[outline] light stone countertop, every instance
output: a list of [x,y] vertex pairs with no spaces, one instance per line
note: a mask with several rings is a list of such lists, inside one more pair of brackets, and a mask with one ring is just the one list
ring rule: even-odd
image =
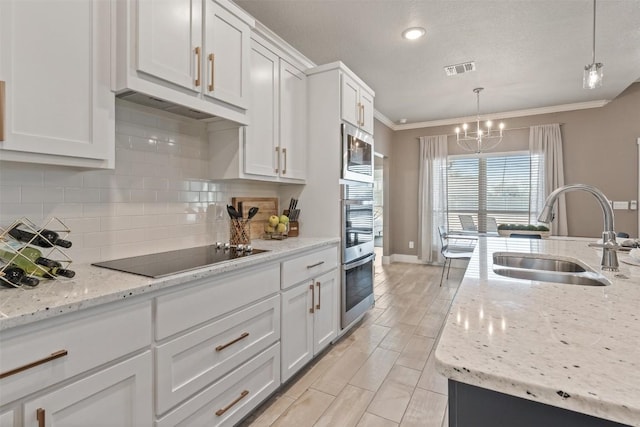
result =
[[0,331],[67,313],[179,285],[199,279],[210,277],[271,261],[275,261],[311,250],[338,244],[340,238],[303,238],[297,237],[283,240],[252,240],[252,246],[257,249],[264,249],[269,251],[157,279],[117,271],[85,264],[72,264],[71,268],[77,273],[73,279],[42,280],[38,286],[33,288],[14,288],[0,287]]
[[609,286],[578,286],[507,278],[493,273],[492,253],[502,251],[546,254],[577,259],[600,272],[601,251],[588,247],[586,241],[480,238],[455,298],[435,352],[437,368],[444,376],[460,382],[634,426],[640,426],[640,266],[632,266],[621,261],[630,259],[628,254],[619,253],[620,271],[627,279],[616,277],[616,273],[602,272],[613,284]]

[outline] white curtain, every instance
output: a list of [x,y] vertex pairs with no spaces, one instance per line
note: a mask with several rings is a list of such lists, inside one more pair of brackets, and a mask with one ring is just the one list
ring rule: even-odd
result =
[[[530,126],[529,146],[533,165],[537,162],[538,168],[532,167],[531,176],[532,184],[531,201],[531,223],[535,224],[539,213],[543,208],[545,199],[553,190],[564,185],[563,153],[561,132],[559,124]],[[558,199],[554,207],[555,217],[550,227],[552,235],[564,236],[568,235],[565,197],[563,193]]]
[[419,225],[418,234],[419,238],[418,253],[418,258],[425,262],[433,263],[439,260],[440,248],[439,250],[440,240],[438,229],[438,225],[446,225],[447,199],[447,135],[420,137],[419,200]]

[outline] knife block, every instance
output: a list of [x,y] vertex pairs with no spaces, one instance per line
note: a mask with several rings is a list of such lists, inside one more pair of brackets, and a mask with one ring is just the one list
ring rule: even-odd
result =
[[299,222],[297,221],[290,221],[289,224],[289,229],[288,236],[291,237],[297,237],[299,234]]

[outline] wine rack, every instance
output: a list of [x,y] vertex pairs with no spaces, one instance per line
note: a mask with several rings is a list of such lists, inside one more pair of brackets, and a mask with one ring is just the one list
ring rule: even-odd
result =
[[[0,227],[0,249],[5,253],[12,253],[10,258],[0,259],[0,284],[6,287],[14,287],[19,288],[35,286],[42,280],[53,280],[63,277],[55,272],[60,270],[67,271],[72,262],[70,256],[61,248],[46,238],[39,230],[48,230],[57,233],[61,239],[66,239],[71,231],[60,218],[52,217],[39,226],[34,223],[25,216],[13,222],[7,229]],[[34,249],[30,252],[41,252],[40,256],[56,263],[56,268],[49,268],[34,262],[33,259],[22,253],[23,249],[15,250],[19,246]],[[28,285],[13,283],[7,279],[9,270],[17,268],[21,269],[26,277],[30,277],[35,284]],[[19,241],[8,233],[16,227],[33,235],[28,241]],[[18,264],[28,263],[32,269],[30,273],[19,267]],[[37,241],[49,242],[51,247],[43,247],[33,243]]]

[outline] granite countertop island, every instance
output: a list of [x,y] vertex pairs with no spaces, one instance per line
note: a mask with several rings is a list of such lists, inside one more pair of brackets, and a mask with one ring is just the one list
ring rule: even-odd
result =
[[452,381],[583,414],[625,425],[640,426],[640,267],[624,263],[631,260],[628,254],[619,253],[620,269],[619,273],[601,272],[612,284],[608,286],[581,286],[507,278],[494,273],[492,253],[499,252],[540,253],[558,257],[572,257],[600,272],[601,251],[588,247],[586,241],[480,238],[463,280],[455,297],[435,353],[438,371],[450,379],[450,405]]
[[83,309],[120,300],[179,285],[199,279],[234,271],[266,262],[273,261],[296,255],[302,252],[338,244],[339,238],[303,238],[297,237],[284,240],[256,240],[251,243],[257,249],[263,249],[269,251],[253,255],[219,263],[185,272],[156,279],[112,270],[85,264],[72,264],[71,268],[77,273],[73,279],[42,280],[38,286],[33,288],[14,288],[0,287],[0,331]]

